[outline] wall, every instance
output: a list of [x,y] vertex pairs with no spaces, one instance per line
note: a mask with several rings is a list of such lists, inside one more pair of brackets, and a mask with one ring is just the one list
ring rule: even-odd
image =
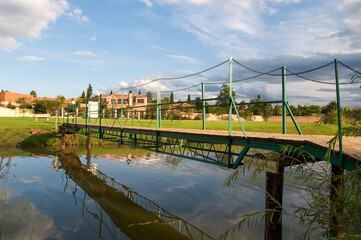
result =
[[[295,116],[295,119],[297,123],[302,123],[300,122],[307,123],[314,123],[320,120],[321,118],[322,117],[314,116]],[[268,121],[273,122],[282,122],[282,116],[273,116],[269,118]],[[292,122],[292,120],[290,116],[287,116],[286,118],[287,122]]]
[[14,109],[4,108],[5,107],[0,107],[0,117],[34,117],[34,114],[33,110],[23,110],[18,108]]

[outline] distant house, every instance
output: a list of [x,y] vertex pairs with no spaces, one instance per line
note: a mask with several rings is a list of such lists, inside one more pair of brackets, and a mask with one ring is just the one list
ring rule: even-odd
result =
[[34,97],[34,96],[26,94],[15,93],[6,91],[0,93],[0,106],[3,107],[7,107],[10,102],[12,106],[17,107],[21,104],[16,103],[17,100],[24,97],[29,103],[33,103],[37,98]]
[[[147,105],[147,97],[139,94],[135,94],[130,91],[128,94],[123,94],[123,109],[130,108],[128,107],[133,107],[133,110],[137,118],[145,118]],[[101,96],[103,104],[104,103],[106,103],[107,108],[112,109],[113,107],[113,102],[116,111],[116,115],[120,117],[121,111],[121,102],[122,94],[113,94],[109,95],[103,95]],[[126,110],[126,114],[129,119],[130,116],[130,112]]]

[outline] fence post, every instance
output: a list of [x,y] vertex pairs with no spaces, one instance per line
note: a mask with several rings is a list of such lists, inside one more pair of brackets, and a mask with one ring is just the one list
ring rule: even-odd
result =
[[67,128],[69,128],[69,102],[67,105]]
[[206,128],[206,118],[205,103],[205,89],[203,81],[202,84],[202,126],[204,131]]
[[113,110],[113,126],[115,122],[115,99],[112,99],[113,105],[112,104]]
[[339,85],[339,81],[338,64],[338,60],[336,59],[334,60],[335,68],[335,80],[336,86],[337,104],[338,123],[339,142],[339,150],[340,162],[342,169],[343,167],[343,160],[342,137],[342,127],[341,110],[340,91]]
[[123,128],[123,87],[121,90],[121,128]]
[[231,136],[232,120],[232,88],[232,65],[233,59],[234,58],[230,57],[229,62],[229,121],[228,125],[229,129],[229,136]]
[[286,118],[287,120],[286,111],[286,106],[287,102],[286,95],[286,69],[283,65],[282,70],[282,128],[283,134],[286,134]]
[[99,117],[98,115],[99,121],[99,139],[102,139],[102,134],[101,119],[102,111],[101,100],[102,102],[101,96],[102,96],[100,93],[99,98],[99,114],[98,112]]
[[75,112],[74,116],[75,130],[77,127],[77,101],[75,101]]
[[161,118],[160,114],[161,116],[160,105],[160,81],[158,77],[157,82],[157,122],[156,127],[157,125],[156,129],[159,130],[157,129],[161,128]]
[[87,136],[88,134],[87,122],[88,118],[88,107],[87,98],[85,98],[85,125]]
[[131,113],[132,117],[132,126],[134,126],[134,105],[133,107],[134,102],[132,102],[132,109]]

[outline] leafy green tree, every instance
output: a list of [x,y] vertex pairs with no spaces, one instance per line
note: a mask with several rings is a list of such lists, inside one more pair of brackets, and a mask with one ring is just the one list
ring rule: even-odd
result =
[[6,107],[10,109],[15,109],[15,105],[14,107],[10,101],[9,101]]
[[268,103],[261,104],[263,105],[263,106],[261,115],[265,121],[268,121],[268,118],[272,116],[273,116],[273,107],[272,105]]
[[195,109],[195,111],[198,112],[202,112],[202,108],[203,108],[202,102],[200,97],[196,97],[195,100],[195,106],[196,104]]
[[50,111],[59,111],[62,105],[62,102],[57,100],[53,100],[41,99],[42,100],[37,100],[35,101],[33,106],[35,113],[46,113],[48,114],[52,112]]
[[32,109],[32,104],[28,102],[26,98],[24,97],[20,97],[22,98],[18,98],[15,102],[19,104],[19,108],[24,110],[27,109]]
[[147,95],[147,102],[150,103],[152,102],[152,93],[149,91],[148,90],[146,97]]
[[174,103],[174,96],[173,92],[171,92],[170,99],[170,103]]
[[334,111],[337,111],[337,103],[335,101],[331,101],[330,103],[325,106],[322,107],[321,113],[325,114],[330,113]]
[[139,90],[138,94],[141,95],[141,90]]
[[35,90],[33,90],[30,92],[30,96],[31,95],[36,98],[37,98],[37,92],[36,94]]
[[93,92],[91,84],[90,83],[87,89],[87,99],[90,99],[93,94]]
[[[216,103],[216,105],[218,105],[219,106],[222,113],[220,114],[223,114],[228,113],[229,109],[229,96],[230,92],[229,85],[224,83],[223,83],[220,91],[218,95],[218,98],[224,98],[222,99],[218,99]],[[232,91],[232,95],[234,98],[236,94],[235,91]]]
[[112,89],[110,92],[110,95],[114,94],[113,93]]
[[254,104],[249,105],[249,108],[253,115],[262,115],[263,109],[262,103],[261,105],[260,103],[262,100],[261,99],[259,94],[258,97],[254,99],[252,99],[251,98],[250,103],[256,103]]
[[187,101],[187,103],[190,103],[191,102],[191,98],[190,94],[188,94]]

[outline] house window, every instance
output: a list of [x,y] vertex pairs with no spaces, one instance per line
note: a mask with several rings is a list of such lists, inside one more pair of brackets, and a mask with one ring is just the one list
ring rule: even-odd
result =
[[121,104],[121,99],[118,99],[118,104]]
[[137,99],[137,103],[144,103],[144,99]]

